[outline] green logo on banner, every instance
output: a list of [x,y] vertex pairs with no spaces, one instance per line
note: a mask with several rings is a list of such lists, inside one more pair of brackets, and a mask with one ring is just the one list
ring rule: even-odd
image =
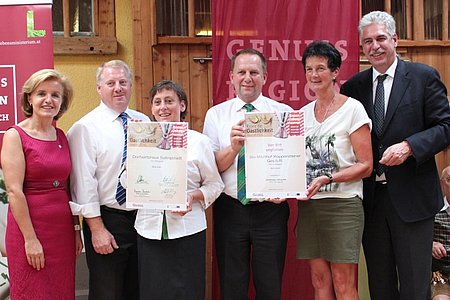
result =
[[34,27],[34,12],[32,11],[27,11],[27,37],[45,37],[46,33],[46,31],[44,30],[35,30]]

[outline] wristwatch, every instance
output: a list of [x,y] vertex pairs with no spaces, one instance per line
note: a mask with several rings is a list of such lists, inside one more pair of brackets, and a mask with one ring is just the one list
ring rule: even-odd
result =
[[74,226],[74,230],[76,231],[80,231],[81,230],[81,226],[79,224],[75,224]]
[[331,173],[327,173],[329,174],[324,174],[328,177],[329,181],[329,183],[330,185],[333,181],[333,177]]

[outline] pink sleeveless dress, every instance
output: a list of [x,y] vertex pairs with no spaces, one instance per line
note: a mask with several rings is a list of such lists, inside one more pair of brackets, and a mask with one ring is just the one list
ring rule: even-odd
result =
[[8,217],[6,235],[6,245],[10,285],[11,299],[35,300],[40,299],[52,300],[75,299],[75,239],[73,221],[69,203],[68,183],[71,167],[70,155],[67,140],[64,133],[57,128],[57,141],[38,140],[30,136],[18,126],[13,126],[19,133],[21,140],[26,163],[25,177],[23,187],[32,223],[38,238],[43,247],[45,263],[44,268],[39,271],[35,270],[28,264],[25,253],[23,236],[10,210],[8,212]]

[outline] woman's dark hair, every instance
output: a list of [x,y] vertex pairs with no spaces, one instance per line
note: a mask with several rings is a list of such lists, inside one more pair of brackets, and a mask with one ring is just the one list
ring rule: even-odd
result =
[[306,62],[307,58],[312,57],[323,57],[327,59],[327,65],[330,70],[334,71],[338,68],[340,68],[342,60],[339,51],[331,44],[325,41],[318,40],[311,43],[307,46],[303,54],[302,59],[302,63],[306,72]]
[[185,110],[180,113],[180,117],[183,121],[187,112],[188,101],[187,100],[187,96],[182,86],[173,81],[169,80],[162,80],[151,88],[150,93],[150,103],[152,104],[154,96],[159,92],[163,90],[170,90],[174,91],[177,95],[180,101],[185,103]]

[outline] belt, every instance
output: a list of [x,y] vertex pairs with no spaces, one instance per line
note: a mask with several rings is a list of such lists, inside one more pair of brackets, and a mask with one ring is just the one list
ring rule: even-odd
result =
[[[228,194],[223,193],[222,192],[221,197],[224,197],[237,202],[241,204],[242,205],[239,200],[235,198],[228,195]],[[250,205],[254,206],[253,205],[263,204],[266,202],[264,201],[251,201],[247,203],[246,206]]]
[[255,205],[262,204],[266,201],[250,201],[245,205]]
[[56,189],[65,189],[66,185],[67,185],[67,181],[65,180],[61,181],[55,180],[53,181],[25,181],[24,184],[23,188],[26,189],[35,190]]
[[121,214],[130,215],[136,215],[137,211],[138,210],[124,210],[113,208],[103,205],[99,207],[103,210],[109,212]]

